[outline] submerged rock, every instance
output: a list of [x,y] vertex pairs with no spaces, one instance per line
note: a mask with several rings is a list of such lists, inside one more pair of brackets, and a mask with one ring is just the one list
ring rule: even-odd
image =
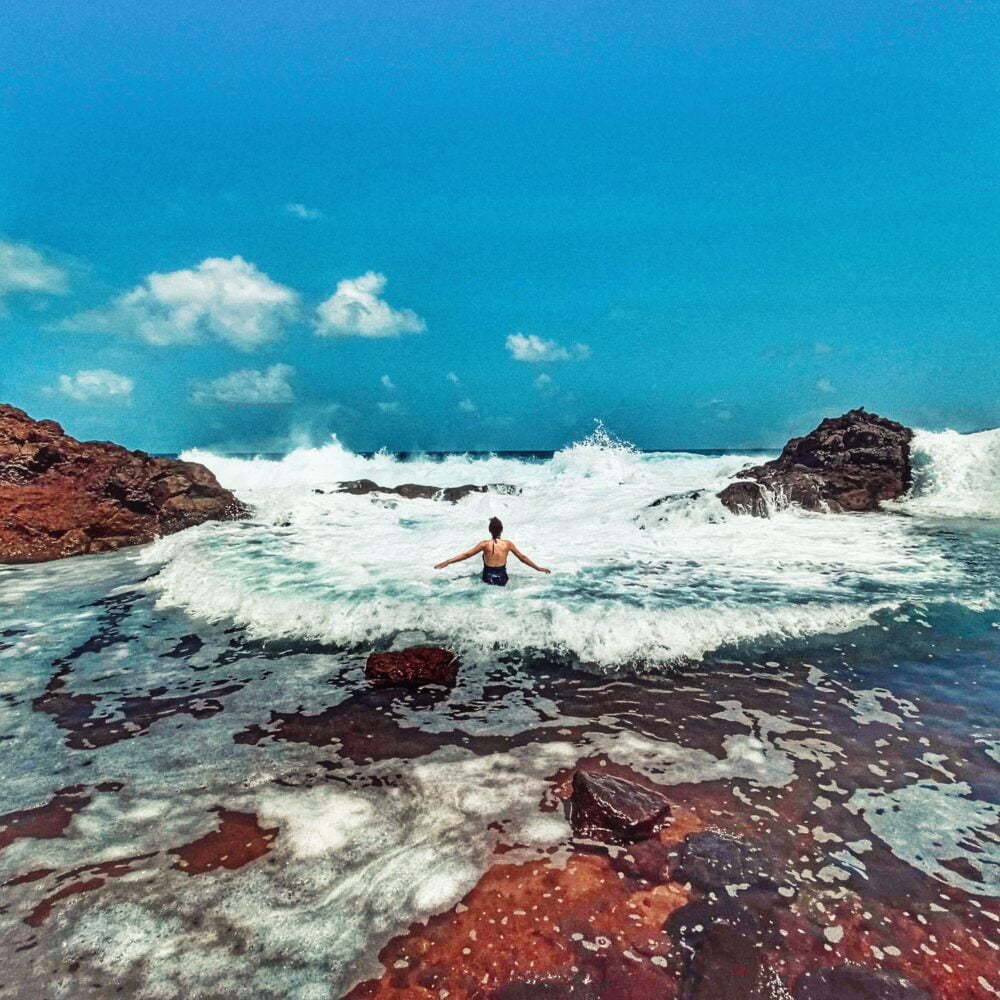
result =
[[417,686],[433,684],[452,687],[457,679],[458,661],[454,653],[442,648],[424,646],[395,651],[371,654],[366,662],[365,673],[367,678],[378,685],[393,686]]
[[890,971],[869,969],[854,965],[846,964],[840,966],[811,970],[799,977],[794,989],[794,1000],[893,1000],[931,1000],[931,994],[898,974]]
[[881,501],[902,497],[911,486],[910,444],[914,432],[903,425],[858,408],[836,418],[825,419],[810,434],[789,440],[778,459],[740,471],[737,479],[717,495],[724,505],[733,512],[767,516],[769,499],[780,504],[792,503],[809,510],[839,513],[877,510]]
[[[516,487],[503,483],[480,485],[467,484],[460,486],[443,488],[434,486],[417,484],[405,484],[395,487],[383,487],[368,479],[337,483],[337,492],[354,495],[387,494],[397,495],[406,499],[420,499],[441,500],[454,503],[473,493],[481,493],[492,492],[505,495],[512,495],[520,492]],[[322,494],[322,489],[313,491]]]
[[669,822],[670,805],[666,797],[654,790],[616,776],[577,770],[574,775],[570,805],[570,820],[575,836],[614,842],[644,840],[651,837]]
[[688,882],[704,892],[717,892],[729,886],[744,886],[771,889],[777,889],[782,882],[760,848],[745,841],[711,831],[705,831],[690,835],[685,839],[674,875],[678,881]]
[[209,470],[200,464],[155,457],[106,442],[81,442],[66,434],[58,423],[50,420],[35,421],[21,410],[0,403],[0,563],[40,562],[79,554],[103,552],[138,544],[208,521],[246,517],[248,510],[228,491],[223,489]]

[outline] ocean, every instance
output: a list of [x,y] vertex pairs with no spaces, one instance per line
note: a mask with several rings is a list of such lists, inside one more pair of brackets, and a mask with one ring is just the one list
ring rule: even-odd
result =
[[[990,1000],[1000,988],[1000,431],[915,433],[913,491],[878,514],[824,515],[785,508],[764,519],[730,515],[713,495],[758,454],[639,451],[602,430],[554,454],[355,455],[336,441],[280,456],[241,457],[186,451],[255,510],[249,521],[204,524],[138,549],[35,566],[0,566],[0,876],[1,996],[272,997],[709,997],[698,948],[664,927],[697,888],[675,878],[651,887],[622,862],[622,851],[573,837],[564,803],[567,776],[582,765],[656,784],[671,797],[677,840],[705,830],[756,845],[788,884],[767,908],[768,933],[756,931],[771,997],[789,996],[807,971],[849,962],[902,975],[934,997]],[[370,652],[430,643],[459,654],[460,680],[450,692],[371,689],[362,670]],[[543,576],[512,560],[507,588],[483,587],[474,559],[435,572],[433,565],[482,539],[493,514],[522,550],[553,573]],[[456,502],[336,493],[336,483],[365,478],[384,486],[496,484]]]

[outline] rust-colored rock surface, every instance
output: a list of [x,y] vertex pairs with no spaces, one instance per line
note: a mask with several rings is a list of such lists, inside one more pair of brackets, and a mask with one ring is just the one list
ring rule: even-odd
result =
[[412,647],[403,650],[371,654],[366,662],[365,675],[375,684],[390,686],[418,686],[430,684],[452,686],[457,678],[458,662],[454,653],[438,647]]
[[650,838],[668,823],[670,815],[670,805],[665,796],[654,790],[615,775],[579,770],[574,774],[572,797],[570,801],[570,820],[576,836],[620,843]]
[[734,512],[766,517],[768,496],[779,503],[792,503],[809,510],[839,513],[877,510],[880,502],[901,497],[911,486],[910,444],[914,432],[903,425],[858,408],[836,418],[825,419],[810,434],[789,440],[778,459],[740,472],[737,479],[718,494],[723,504]]
[[105,442],[81,442],[67,435],[59,424],[50,420],[34,420],[21,410],[0,403],[0,563],[39,562],[82,554],[103,552],[143,543],[209,520],[224,520],[246,516],[248,510],[228,491],[223,489],[209,470],[199,464],[155,457]]

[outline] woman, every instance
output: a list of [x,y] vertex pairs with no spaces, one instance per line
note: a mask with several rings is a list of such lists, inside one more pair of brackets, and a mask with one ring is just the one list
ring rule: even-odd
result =
[[514,543],[502,538],[503,525],[497,517],[491,517],[488,526],[491,538],[480,542],[469,550],[436,565],[434,569],[442,569],[450,564],[462,561],[482,552],[483,562],[482,581],[487,584],[504,587],[508,581],[506,566],[507,556],[512,553],[523,563],[542,573],[549,574],[550,569],[539,566],[520,551]]

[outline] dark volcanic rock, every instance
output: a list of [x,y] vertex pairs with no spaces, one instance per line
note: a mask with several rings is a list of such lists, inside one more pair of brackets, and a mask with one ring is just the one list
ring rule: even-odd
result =
[[570,820],[575,836],[615,842],[642,840],[649,838],[669,822],[670,808],[668,800],[660,793],[619,777],[579,770],[574,773],[572,796],[570,800]]
[[767,953],[779,943],[777,924],[769,912],[738,905],[729,900],[722,900],[716,904],[700,901],[684,906],[673,914],[667,925],[668,934],[683,946],[687,957],[681,977],[680,996],[683,1000],[772,1000],[778,993],[775,987],[775,978],[767,964]]
[[[367,479],[337,483],[337,492],[355,495],[384,494],[397,495],[406,499],[421,499],[442,500],[453,503],[473,493],[481,493],[492,492],[511,496],[520,490],[508,484],[466,485],[444,488],[427,485],[413,484],[405,484],[395,487],[383,487]],[[318,489],[314,492],[324,492]]]
[[210,520],[245,517],[248,511],[230,492],[222,489],[210,471],[198,464],[154,457],[105,442],[81,442],[65,434],[60,425],[51,420],[36,421],[20,410],[0,403],[0,563],[38,562],[86,553],[104,552],[141,543]]
[[366,663],[365,674],[373,683],[389,686],[418,686],[428,684],[453,686],[457,678],[458,662],[454,653],[438,647],[412,647],[404,650],[370,654]]
[[931,994],[899,975],[890,971],[869,969],[854,965],[845,964],[840,966],[811,970],[799,977],[794,990],[794,1000],[877,1000],[931,1000]]
[[762,465],[746,469],[738,474],[738,480],[728,486],[717,496],[733,512],[766,516],[765,491],[779,503],[792,503],[810,510],[836,512],[876,511],[881,501],[901,497],[911,487],[910,443],[913,433],[908,427],[858,408],[836,418],[828,418],[806,436],[790,440],[778,458]]
[[759,848],[744,841],[710,831],[705,831],[690,835],[685,839],[674,874],[677,881],[688,882],[705,892],[724,890],[726,886],[746,885],[752,887],[775,889],[782,883]]

